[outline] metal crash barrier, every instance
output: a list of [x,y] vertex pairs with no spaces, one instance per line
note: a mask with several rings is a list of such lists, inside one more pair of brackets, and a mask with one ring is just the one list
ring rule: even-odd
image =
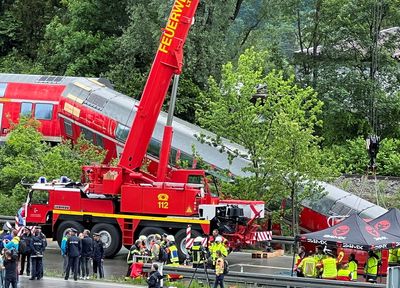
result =
[[387,282],[386,287],[389,288],[396,288],[400,287],[400,266],[395,266],[397,267],[389,267],[388,270]]
[[[370,288],[374,287],[377,288],[386,288],[385,284],[373,284],[362,282],[353,282],[329,280],[317,279],[301,278],[279,275],[273,275],[253,273],[243,273],[232,271],[230,271],[228,275],[225,275],[224,281],[230,283],[243,284],[249,287],[252,286],[274,288],[282,288],[280,287],[289,288],[342,288],[347,287]],[[186,279],[190,279],[193,275],[195,269],[183,267],[174,267],[165,265],[163,269],[163,274],[165,275],[169,273],[180,274]],[[206,280],[206,275],[203,269],[198,268],[195,277],[198,281],[202,281]],[[209,269],[208,273],[210,280],[214,280],[215,275],[213,270]],[[145,264],[143,268],[145,272],[149,272],[152,264]],[[400,286],[392,286],[398,288]]]

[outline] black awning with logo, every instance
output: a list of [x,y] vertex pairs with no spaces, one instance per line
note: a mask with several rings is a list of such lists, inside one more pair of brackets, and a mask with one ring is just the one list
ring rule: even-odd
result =
[[367,223],[357,214],[354,214],[337,224],[324,230],[300,235],[300,241],[305,242],[323,245],[335,245],[338,247],[361,250],[367,251],[371,249],[377,250],[388,249],[400,246],[400,238],[376,229]]
[[367,223],[369,224],[375,228],[376,230],[385,232],[394,236],[400,237],[400,210],[396,208],[391,208],[389,211],[382,215],[374,219]]

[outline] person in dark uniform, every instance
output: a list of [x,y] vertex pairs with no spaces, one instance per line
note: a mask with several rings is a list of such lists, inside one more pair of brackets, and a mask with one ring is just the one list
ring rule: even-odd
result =
[[31,278],[28,279],[31,280],[36,280],[34,279],[40,280],[43,276],[43,253],[45,249],[45,243],[41,234],[41,230],[39,226],[35,228],[35,232],[31,240],[30,246],[31,248]]
[[78,275],[79,271],[78,270],[79,258],[81,254],[81,243],[80,239],[76,236],[77,231],[78,232],[75,228],[71,228],[70,230],[71,236],[67,241],[66,248],[66,254],[68,257],[68,264],[64,280],[68,280],[70,271],[72,267],[72,269],[74,274],[74,280],[77,281],[78,279]]
[[97,270],[99,270],[99,277],[102,278],[104,277],[103,264],[104,256],[104,252],[103,243],[100,239],[100,234],[98,233],[94,233],[93,250],[93,257],[92,255],[93,263],[93,277],[97,279]]
[[18,266],[17,262],[18,256],[16,251],[10,250],[6,250],[4,258],[3,266],[5,267],[5,285],[4,287],[8,288],[11,284],[12,288],[17,288],[17,266]]
[[30,267],[31,247],[30,243],[31,243],[32,238],[32,234],[30,229],[26,227],[23,228],[23,233],[20,238],[19,248],[20,254],[20,270],[19,275],[23,275],[25,268],[25,261],[26,263],[26,270],[27,276],[30,276]]
[[93,248],[93,242],[92,238],[89,237],[90,231],[86,229],[83,232],[83,239],[81,240],[82,246],[82,252],[80,260],[81,272],[81,279],[89,279],[89,261],[92,256]]

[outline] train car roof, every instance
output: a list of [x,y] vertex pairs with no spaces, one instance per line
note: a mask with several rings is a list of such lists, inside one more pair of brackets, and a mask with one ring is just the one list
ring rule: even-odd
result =
[[16,74],[12,74],[0,73],[0,82],[5,83],[18,83],[41,84],[47,84],[66,85],[73,81],[80,78],[78,77],[63,76],[41,75]]
[[387,210],[379,206],[357,196],[332,185],[324,182],[318,182],[323,187],[326,194],[323,198],[318,201],[310,202],[312,201],[304,201],[302,204],[324,215],[335,216],[342,216],[351,215],[357,213],[364,219],[373,219],[385,213]]

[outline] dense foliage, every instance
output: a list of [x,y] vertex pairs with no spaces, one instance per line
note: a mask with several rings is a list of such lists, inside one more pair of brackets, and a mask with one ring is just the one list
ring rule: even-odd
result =
[[[206,0],[200,2],[196,17],[185,48],[185,69],[181,79],[176,116],[201,125],[245,146],[249,151],[253,165],[250,169],[257,175],[246,183],[247,187],[256,187],[248,197],[269,197],[266,189],[283,189],[285,196],[302,178],[312,179],[323,178],[328,171],[320,167],[332,167],[328,173],[365,173],[368,161],[364,140],[369,133],[377,133],[383,139],[377,161],[379,174],[400,176],[399,162],[400,112],[400,63],[393,55],[399,52],[400,28],[396,27],[400,21],[400,0],[287,0]],[[106,77],[114,83],[116,89],[133,97],[139,98],[155,52],[162,29],[173,1],[149,0],[128,0],[116,1],[94,0],[0,0],[0,72]],[[19,181],[23,171],[44,172],[36,167],[45,160],[31,162],[28,153],[50,151],[36,137],[26,142],[29,147],[12,148],[12,142],[2,149],[0,184],[2,195],[11,195],[15,184]],[[51,149],[53,159],[67,154],[65,146]],[[16,158],[14,165],[8,165],[6,154]],[[25,149],[21,159],[13,149]],[[265,94],[264,98],[252,97],[256,93]],[[50,176],[61,175],[56,168]]]
[[80,139],[74,146],[66,142],[54,147],[48,145],[42,141],[42,136],[37,129],[39,123],[34,120],[22,118],[19,124],[15,125],[4,145],[0,147],[0,210],[2,215],[13,215],[21,203],[25,200],[27,191],[20,183],[35,183],[40,176],[45,176],[48,180],[59,179],[61,175],[65,175],[76,182],[80,180],[81,166],[93,163],[101,163],[104,158],[104,153],[97,147],[95,147],[84,139]]

